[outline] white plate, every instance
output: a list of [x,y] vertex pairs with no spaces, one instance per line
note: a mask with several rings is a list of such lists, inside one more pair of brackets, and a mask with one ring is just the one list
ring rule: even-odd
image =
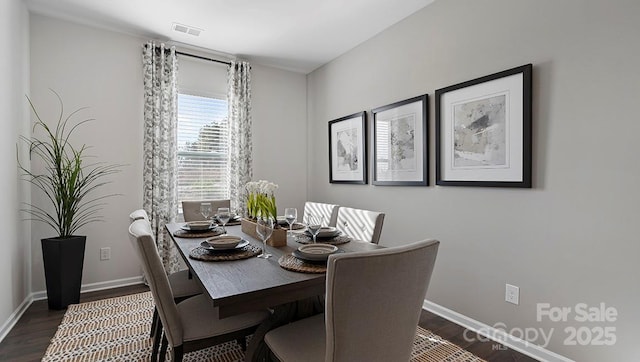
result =
[[247,240],[243,240],[235,246],[231,248],[223,248],[213,247],[206,241],[201,242],[200,246],[205,249],[209,251],[218,251],[216,252],[229,251],[238,250],[243,248],[248,245],[250,244]]
[[188,222],[180,228],[184,229],[183,230],[195,232],[203,232],[208,231],[214,228],[215,228],[216,225],[211,223],[212,222],[200,221],[195,221],[191,222]]
[[336,246],[328,244],[317,243],[315,244],[310,244],[304,245],[299,247],[297,251],[305,258],[311,260],[327,260],[328,256],[338,251],[338,249]]
[[[341,231],[334,227],[324,226],[323,225],[317,235],[317,237],[322,238],[328,238],[337,236],[341,234]],[[311,232],[308,230],[306,231],[308,235],[312,236]]]

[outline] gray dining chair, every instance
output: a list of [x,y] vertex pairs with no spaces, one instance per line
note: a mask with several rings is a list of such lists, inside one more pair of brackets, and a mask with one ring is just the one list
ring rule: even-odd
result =
[[202,221],[206,220],[200,211],[201,203],[207,202],[211,203],[212,209],[212,216],[216,213],[218,208],[225,207],[230,208],[230,200],[226,199],[219,200],[202,200],[186,201],[182,201],[183,216],[185,222],[196,221]]
[[370,242],[375,244],[379,243],[380,238],[385,215],[384,213],[380,212],[344,207],[339,207],[337,214],[336,228],[351,237],[358,240]]
[[[149,222],[141,219],[133,222],[129,228],[129,237],[137,247],[142,263],[160,319],[163,332],[163,345],[159,355],[161,361],[165,360],[167,347],[171,347],[171,361],[178,362],[182,360],[184,354],[216,345],[228,341],[239,340],[243,348],[247,336],[254,332],[258,325],[271,314],[266,310],[246,313],[222,319],[218,318],[217,309],[213,307],[211,300],[204,294],[188,298],[178,303],[175,302],[171,287],[156,246]],[[152,353],[152,360],[156,357]]]
[[311,202],[309,201],[305,203],[302,221],[305,222],[310,215],[317,216],[322,216],[327,226],[336,226],[336,220],[338,212],[339,205],[323,203],[315,202]]
[[143,209],[139,209],[132,212],[131,212],[129,216],[130,222],[132,222],[139,219],[143,219],[149,221],[149,217],[147,212]]
[[413,343],[422,307],[436,259],[439,241],[431,239],[400,246],[367,251],[337,254],[329,257],[327,268],[325,313],[297,321],[269,331],[264,339],[274,357],[283,362],[292,361],[318,362],[367,361],[409,361]]
[[[189,270],[181,270],[167,275],[174,300],[179,302],[193,296],[203,293],[201,286],[198,283],[191,275]],[[159,323],[159,318],[157,309],[154,309],[150,334],[154,341],[154,354],[156,353],[160,342],[161,330]],[[139,209],[132,212],[129,216],[131,221],[141,220],[149,223],[148,213],[143,209]],[[134,240],[130,238],[131,244],[138,257],[141,263],[142,261],[138,248]],[[145,273],[145,278],[148,282],[148,277]]]

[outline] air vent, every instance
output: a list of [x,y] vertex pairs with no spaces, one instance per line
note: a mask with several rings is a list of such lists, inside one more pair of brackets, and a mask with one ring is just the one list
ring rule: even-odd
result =
[[173,23],[172,25],[172,29],[177,32],[185,33],[194,36],[199,36],[200,34],[203,30],[195,27],[189,26],[183,24]]

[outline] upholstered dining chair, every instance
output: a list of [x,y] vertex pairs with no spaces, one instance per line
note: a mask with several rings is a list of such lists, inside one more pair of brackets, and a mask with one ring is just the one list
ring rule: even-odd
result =
[[149,221],[148,213],[143,209],[139,209],[130,213],[129,217],[130,221],[131,222],[132,222],[139,219],[143,219]]
[[309,201],[305,203],[302,222],[305,222],[310,215],[318,216],[322,216],[326,225],[329,226],[336,226],[336,221],[339,205],[323,203],[315,202],[309,202]]
[[319,362],[332,361],[336,362],[351,361],[409,361],[413,343],[422,307],[436,259],[439,241],[430,239],[416,242],[406,245],[368,251],[338,254],[329,257],[327,269],[325,313],[297,321],[269,331],[264,338],[274,357],[284,362],[293,361]]
[[[172,293],[171,286],[167,277],[153,237],[149,223],[145,220],[136,220],[129,226],[129,234],[132,241],[137,247],[142,263],[160,319],[163,330],[163,347],[160,352],[160,360],[164,362],[166,354],[166,345],[171,347],[172,361],[181,361],[185,353],[209,347],[221,343],[233,340],[245,340],[270,313],[266,311],[257,311],[219,319],[210,299],[204,294],[188,298],[176,304]],[[152,360],[156,356],[152,354]]]
[[204,216],[200,213],[201,204],[207,202],[211,204],[212,216],[216,213],[218,208],[225,207],[230,208],[230,200],[226,199],[222,200],[206,200],[186,201],[182,201],[183,215],[185,222],[194,221],[201,221],[205,220]]
[[378,244],[380,239],[385,213],[345,207],[338,208],[336,228],[351,237],[360,240]]
[[[174,300],[178,302],[188,298],[202,293],[203,292],[201,287],[195,279],[190,275],[189,270],[181,270],[167,275]],[[161,335],[161,331],[157,309],[154,309],[150,334],[154,339],[154,345],[159,345]],[[143,209],[139,209],[134,211],[129,215],[131,222],[138,220],[149,222],[149,218],[147,212]],[[133,249],[141,260],[138,248],[133,239],[130,239],[132,243]],[[148,282],[148,278],[145,273],[145,277]]]

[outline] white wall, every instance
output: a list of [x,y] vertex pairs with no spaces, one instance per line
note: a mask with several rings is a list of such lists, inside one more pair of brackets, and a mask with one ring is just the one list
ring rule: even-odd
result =
[[[20,213],[21,201],[29,201],[28,185],[20,181],[17,173],[16,150],[19,135],[29,136],[29,130],[25,96],[28,92],[29,60],[28,42],[29,32],[29,21],[27,9],[21,0],[0,1],[0,44],[3,44],[4,50],[0,55],[0,119],[2,123],[2,132],[0,132],[0,166],[4,171],[0,175],[0,229],[3,230],[0,257],[0,331],[1,336],[5,329],[15,316],[11,316],[29,294],[29,224],[21,220],[27,216]],[[24,151],[21,147],[21,155],[24,156]]]
[[[83,279],[83,285],[126,278],[140,275],[138,263],[129,243],[127,234],[128,214],[142,205],[141,187],[142,183],[142,125],[141,118],[143,107],[141,50],[142,40],[134,37],[72,24],[37,15],[31,15],[31,89],[32,101],[45,121],[54,122],[60,110],[55,96],[49,89],[59,93],[64,103],[65,115],[81,107],[89,107],[80,113],[76,119],[93,118],[97,119],[77,129],[76,142],[82,142],[92,147],[89,152],[100,161],[115,164],[125,164],[120,173],[110,178],[113,182],[102,189],[101,193],[117,193],[123,195],[107,199],[107,204],[103,209],[104,222],[90,224],[80,230],[87,238]],[[33,237],[32,259],[33,271],[33,291],[45,290],[40,241],[44,237],[56,236],[54,230],[40,223],[33,223],[32,229]],[[100,247],[111,247],[111,260],[100,261]],[[41,195],[33,191],[33,203],[45,204]]]
[[[129,212],[142,206],[142,139],[143,91],[141,46],[148,40],[145,39],[32,14],[31,19],[31,88],[34,102],[48,115],[56,113],[55,99],[47,88],[53,88],[64,98],[66,110],[90,106],[83,114],[98,119],[82,130],[82,140],[93,147],[92,152],[105,162],[126,164],[122,172],[114,177],[108,191],[124,195],[109,199],[103,213],[106,222],[87,226],[81,231],[88,236],[83,279],[83,284],[98,283],[141,275],[138,263],[130,248],[127,233]],[[306,197],[306,179],[304,175],[296,182],[287,174],[274,174],[267,165],[283,162],[282,156],[284,140],[291,136],[297,149],[303,145],[306,109],[306,77],[302,75],[255,65],[253,69],[254,173],[255,178],[267,178],[280,183],[281,188],[291,188],[291,193],[284,194],[277,203],[302,204]],[[39,239],[53,234],[51,230],[33,224],[33,290],[39,291],[45,288]],[[291,162],[293,169],[303,169],[307,155],[303,152],[292,157]],[[99,261],[100,247],[112,247],[112,258],[108,261]]]
[[[443,0],[436,2],[319,69],[308,75],[308,106],[309,142],[308,198],[387,212],[381,244],[392,245],[433,237],[442,241],[428,300],[491,326],[501,322],[509,329],[543,328],[546,333],[555,330],[548,349],[579,361],[639,361],[640,290],[637,283],[640,242],[636,225],[640,215],[640,169],[638,165],[638,123],[637,104],[640,97],[640,50],[638,46],[640,2],[629,0],[613,1]],[[337,185],[328,184],[327,121],[425,93],[430,94],[430,184],[435,181],[434,90],[517,66],[533,62],[533,161],[534,189],[516,189],[456,187],[397,187]],[[548,303],[557,307],[573,307],[580,302],[596,307],[602,302],[618,310],[618,321],[607,323],[579,323],[570,313],[568,323],[536,322],[536,303]],[[614,326],[617,340],[614,346],[565,346],[565,327],[591,327]],[[504,303],[505,282],[520,286],[520,306]]]
[[222,63],[218,63],[187,56],[178,55],[178,67],[179,71],[178,84],[179,91],[190,94],[213,97],[221,97],[226,98],[227,92],[227,66]]
[[279,185],[276,196],[278,210],[281,215],[286,207],[297,207],[301,216],[304,203],[307,199],[307,192],[306,187],[307,181],[305,165],[307,160],[306,143],[306,75],[254,64],[252,64],[252,109],[253,131],[253,180],[263,179],[271,181]]

